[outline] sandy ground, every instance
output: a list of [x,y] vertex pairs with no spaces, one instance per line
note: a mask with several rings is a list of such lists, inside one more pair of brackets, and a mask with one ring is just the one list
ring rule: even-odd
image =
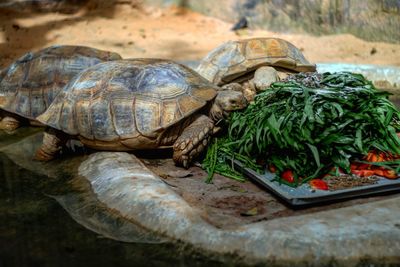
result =
[[240,33],[230,32],[231,24],[193,12],[174,8],[170,8],[162,10],[150,7],[134,8],[124,3],[105,10],[83,10],[78,13],[70,15],[53,13],[49,14],[19,14],[6,12],[0,13],[0,67],[4,67],[10,62],[28,51],[37,50],[55,44],[63,44],[84,45],[119,52],[124,58],[141,57],[148,57],[167,58],[181,60],[197,60],[206,55],[209,51],[225,41],[261,36],[278,37],[288,40],[300,48],[311,62],[341,62],[392,65],[400,66],[400,45],[376,42],[367,42],[348,34],[334,35],[319,37],[303,34],[287,34],[258,30],[248,30]]

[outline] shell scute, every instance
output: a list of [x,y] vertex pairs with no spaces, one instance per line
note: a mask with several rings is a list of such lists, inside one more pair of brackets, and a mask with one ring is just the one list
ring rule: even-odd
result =
[[166,127],[174,122],[179,120],[183,118],[183,114],[182,113],[179,109],[179,107],[176,100],[175,99],[173,100],[163,101],[162,105],[163,105],[162,109],[163,111],[161,115],[161,121],[160,123],[161,127]]
[[36,91],[34,94],[33,92],[30,98],[31,99],[30,104],[30,108],[31,108],[30,112],[34,118],[38,116],[42,113],[42,109],[40,107],[44,106],[46,104],[43,96],[43,92],[41,91]]
[[82,136],[87,139],[89,139],[93,140],[94,138],[92,131],[91,120],[90,111],[89,113],[90,105],[90,100],[81,100],[77,102],[75,106],[76,118],[77,132]]
[[71,101],[67,101],[63,103],[63,106],[59,116],[59,121],[57,122],[61,125],[64,125],[64,127],[68,127],[68,129],[72,130],[71,133],[71,134],[75,135],[77,133],[77,129],[75,120],[73,120],[69,114],[74,113],[74,106],[72,102]]
[[30,112],[30,100],[29,93],[26,93],[27,90],[25,90],[21,89],[17,94],[13,102],[15,103],[15,109],[17,113],[25,114]]
[[178,70],[175,68],[167,68],[171,65],[163,65],[149,66],[144,69],[140,80],[135,89],[135,93],[137,93],[140,95],[160,99],[170,99],[187,92],[187,82],[184,75]]
[[179,110],[182,112],[183,116],[187,116],[191,114],[194,111],[199,109],[204,106],[204,102],[192,97],[193,96],[187,95],[183,95],[185,96],[180,97],[178,101],[179,105]]
[[288,47],[286,42],[282,42],[278,39],[270,39],[264,40],[254,39],[245,44],[245,54],[248,59],[254,59],[266,57],[284,57],[288,56]]
[[[91,107],[91,111],[90,116],[91,114],[92,131],[93,135],[96,140],[110,141],[118,139],[118,136],[115,131],[114,126],[112,123],[112,119],[110,110],[108,105],[104,105],[101,101],[94,101]],[[74,119],[71,115],[71,119],[74,120]]]
[[139,98],[137,98],[135,102],[135,109],[134,111],[137,130],[143,135],[147,135],[152,136],[152,133],[155,129],[160,128],[160,103],[155,101],[144,100]]
[[110,110],[112,111],[113,117],[113,121],[116,133],[118,134],[120,138],[125,139],[123,138],[128,138],[139,134],[136,128],[135,123],[135,117],[133,113],[133,108],[134,100],[113,98],[111,104]]

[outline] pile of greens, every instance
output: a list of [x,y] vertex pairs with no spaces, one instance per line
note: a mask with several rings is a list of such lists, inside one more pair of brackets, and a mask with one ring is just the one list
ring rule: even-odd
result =
[[245,111],[233,113],[229,120],[229,125],[227,133],[214,141],[209,147],[202,165],[209,173],[208,182],[210,182],[214,172],[239,180],[243,179],[242,175],[233,168],[232,159],[238,160],[246,166],[258,171],[263,170],[267,166],[275,166],[277,173],[276,177],[280,182],[287,183],[279,178],[281,173],[288,169],[293,171],[295,178],[295,182],[289,185],[295,186],[326,173],[334,167],[350,172],[350,162],[355,159],[360,159],[371,150],[380,151],[396,155],[400,155],[400,141],[395,132],[399,130],[400,113],[388,99],[389,93],[377,90],[370,81],[366,80],[362,75],[345,72],[331,74],[329,73],[315,75],[312,79],[301,74],[284,82],[273,83],[269,89],[257,95],[254,102]]

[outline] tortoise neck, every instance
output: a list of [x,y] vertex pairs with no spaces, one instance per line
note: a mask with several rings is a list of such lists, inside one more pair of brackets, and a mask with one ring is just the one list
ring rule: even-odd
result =
[[216,100],[211,107],[209,113],[209,117],[216,123],[222,120],[224,120],[224,116],[223,111],[220,105],[219,106]]

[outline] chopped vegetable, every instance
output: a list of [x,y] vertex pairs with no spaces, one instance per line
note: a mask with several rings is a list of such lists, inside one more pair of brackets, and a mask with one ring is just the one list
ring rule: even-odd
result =
[[281,174],[281,178],[287,182],[292,183],[296,182],[295,181],[294,175],[292,171],[290,170],[286,170]]
[[389,179],[393,179],[397,178],[397,172],[390,166],[394,163],[398,165],[398,163],[392,161],[396,159],[392,154],[388,153],[379,152],[371,151],[364,157],[368,163],[353,162],[350,167],[352,173],[360,176],[361,177],[376,175],[388,178]]
[[277,169],[276,168],[272,163],[271,165],[269,165],[268,169],[271,173],[275,173]]
[[361,177],[366,177],[374,175],[374,171],[373,170],[369,170],[367,169],[365,170],[351,170],[351,173]]
[[382,175],[386,178],[391,179],[396,179],[398,177],[396,172],[393,170],[385,170],[384,173],[384,175]]
[[309,186],[310,184],[311,188],[321,190],[329,190],[328,184],[324,181],[320,179],[314,179],[310,181],[309,182]]

